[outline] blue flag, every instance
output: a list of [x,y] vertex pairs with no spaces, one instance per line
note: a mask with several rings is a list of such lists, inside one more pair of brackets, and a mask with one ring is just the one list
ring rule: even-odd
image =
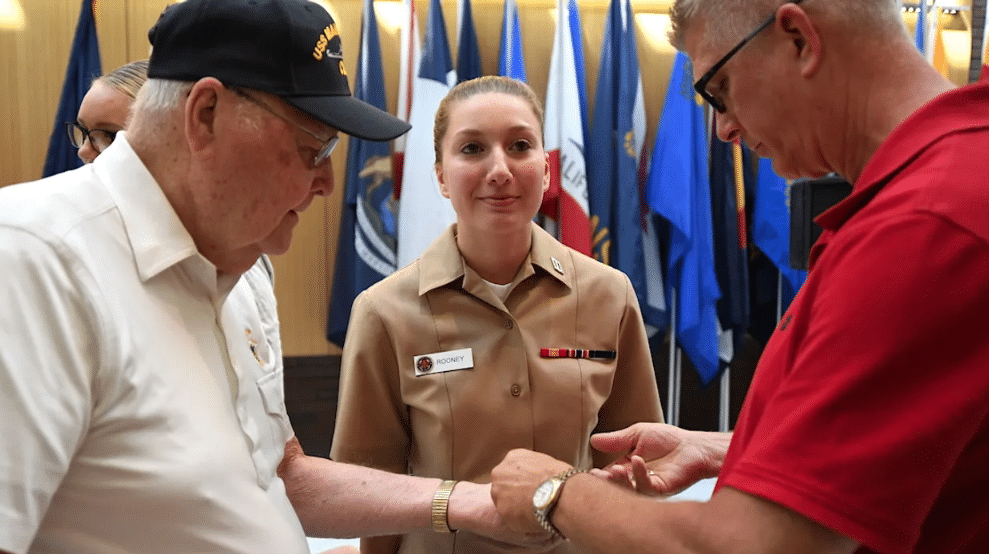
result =
[[576,0],[567,0],[567,15],[569,22],[570,34],[573,50],[574,65],[577,77],[577,86],[584,138],[582,144],[587,145],[589,132],[587,112],[588,101],[586,91],[585,63],[583,53],[582,26]]
[[918,15],[915,30],[915,42],[916,46],[922,55],[927,55],[926,35],[927,29],[927,9],[926,0],[920,0],[918,8]]
[[751,167],[745,167],[743,147],[723,142],[717,136],[713,125],[710,141],[710,172],[715,272],[722,295],[717,304],[718,317],[720,324],[719,349],[720,366],[723,370],[741,347],[750,319],[748,258],[744,198],[744,182],[752,182]]
[[499,75],[511,77],[526,83],[526,74],[517,4],[515,0],[504,0],[504,16],[501,34],[499,65]]
[[45,177],[80,167],[82,163],[78,156],[78,150],[71,144],[64,123],[76,121],[80,105],[93,80],[102,74],[100,56],[93,7],[93,0],[83,0],[59,105],[55,120],[43,171]]
[[459,82],[465,81],[482,76],[483,72],[478,40],[475,28],[470,0],[460,0],[457,65],[456,69]]
[[[350,136],[346,172],[345,194],[341,216],[341,223],[327,328],[327,339],[342,347],[345,341],[352,303],[358,294],[394,271],[396,264],[396,225],[397,205],[393,193],[393,177],[390,148],[387,142],[366,141]],[[372,0],[364,0],[364,14],[360,52],[357,63],[354,96],[383,110],[387,110],[377,23]]]
[[647,192],[651,207],[670,224],[670,232],[667,269],[667,285],[677,291],[676,318],[677,340],[699,372],[702,383],[709,383],[718,373],[717,303],[720,293],[714,268],[710,189],[703,108],[695,100],[695,93],[692,87],[692,67],[686,55],[678,52],[675,61],[655,142]]
[[783,280],[783,292],[782,307],[784,311],[807,277],[807,271],[790,268],[789,260],[790,218],[788,185],[784,179],[776,174],[769,158],[759,159],[757,185],[754,201],[752,221],[752,238],[754,243],[773,263],[779,271]]
[[650,297],[649,286],[662,280],[658,265],[658,253],[648,259],[657,265],[651,279],[647,278],[647,260],[642,241],[648,230],[649,211],[644,196],[645,172],[640,170],[640,162],[644,162],[645,110],[636,47],[633,14],[628,0],[611,0],[606,22],[590,137],[586,150],[588,187],[592,234],[592,251],[595,258],[624,272],[629,278],[636,292],[645,323],[656,330],[665,324],[665,303],[662,299],[661,287]]

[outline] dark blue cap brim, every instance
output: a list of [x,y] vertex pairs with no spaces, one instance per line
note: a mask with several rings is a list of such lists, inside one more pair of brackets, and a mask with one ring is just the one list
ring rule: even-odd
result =
[[375,141],[386,141],[394,139],[409,131],[412,125],[350,95],[328,96],[301,96],[291,97],[279,95],[283,100],[320,121],[344,133],[361,139]]

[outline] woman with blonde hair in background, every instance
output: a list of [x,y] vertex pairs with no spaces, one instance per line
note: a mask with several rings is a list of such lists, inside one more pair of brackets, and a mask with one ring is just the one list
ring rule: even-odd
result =
[[108,74],[95,79],[83,99],[75,122],[65,122],[71,143],[79,149],[78,154],[84,163],[91,163],[113,140],[117,132],[122,131],[126,126],[130,107],[147,78],[148,59],[128,63]]

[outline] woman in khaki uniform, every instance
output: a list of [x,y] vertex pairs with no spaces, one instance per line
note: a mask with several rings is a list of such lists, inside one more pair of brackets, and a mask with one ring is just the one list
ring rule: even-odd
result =
[[[419,259],[365,291],[354,303],[343,359],[338,413],[331,457],[337,461],[363,464],[396,472],[451,480],[490,481],[490,471],[512,448],[528,448],[565,460],[579,468],[603,467],[615,458],[590,449],[591,433],[621,429],[640,421],[663,421],[645,330],[634,291],[626,275],[566,247],[532,223],[549,183],[549,159],[543,148],[542,107],[530,88],[517,80],[488,76],[459,84],[442,101],[435,119],[436,172],[442,193],[452,201],[458,219]],[[526,552],[467,533],[450,533],[443,513],[443,485],[434,504],[434,532],[362,540],[363,553],[479,553]],[[562,542],[552,552],[575,552],[571,545]]]

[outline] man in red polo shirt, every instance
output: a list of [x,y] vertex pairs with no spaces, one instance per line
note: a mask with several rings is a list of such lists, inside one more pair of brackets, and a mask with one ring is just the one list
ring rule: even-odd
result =
[[[718,473],[718,486],[709,502],[655,502],[588,475],[571,476],[568,465],[528,451],[513,451],[493,473],[493,496],[500,512],[518,529],[533,529],[540,522],[594,552],[879,553],[984,553],[989,546],[989,196],[989,80],[956,89],[916,52],[893,0],[676,0],[672,9],[673,42],[693,59],[697,92],[714,107],[721,139],[742,139],[760,155],[771,158],[777,173],[791,178],[838,173],[854,185],[852,195],[817,219],[824,231],[811,253],[809,278],[766,346],[726,455],[705,435],[645,424],[595,440],[602,449],[630,449],[627,465],[640,489],[681,489],[692,477]],[[679,476],[665,473],[672,459]]]

